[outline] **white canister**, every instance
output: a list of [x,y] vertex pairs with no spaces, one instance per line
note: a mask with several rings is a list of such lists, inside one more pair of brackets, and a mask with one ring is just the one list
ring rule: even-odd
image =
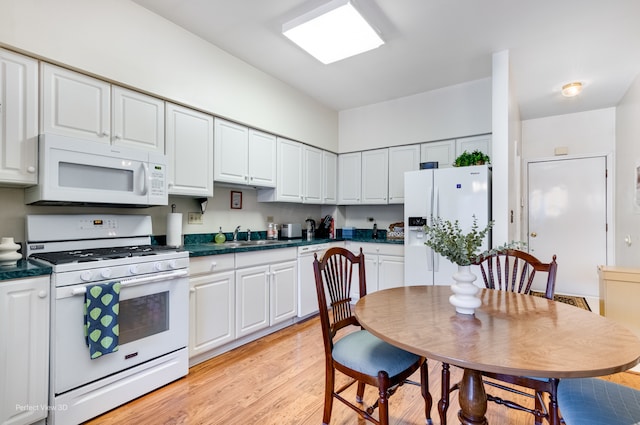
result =
[[15,243],[13,237],[2,237],[0,241],[0,266],[9,266],[17,264],[18,260],[22,259],[22,255],[16,251],[20,250],[20,245]]

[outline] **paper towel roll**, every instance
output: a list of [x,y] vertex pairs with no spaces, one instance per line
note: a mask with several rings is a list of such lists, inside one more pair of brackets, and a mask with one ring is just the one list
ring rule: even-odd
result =
[[169,213],[167,217],[167,227],[166,242],[167,246],[174,247],[180,247],[182,244],[182,213]]

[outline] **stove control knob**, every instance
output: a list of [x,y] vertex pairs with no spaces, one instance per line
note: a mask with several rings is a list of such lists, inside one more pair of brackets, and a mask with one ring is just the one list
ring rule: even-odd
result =
[[89,281],[92,279],[92,275],[91,271],[87,270],[81,272],[80,277],[82,281]]
[[134,264],[135,265],[131,265],[129,269],[130,274],[134,275],[139,273],[139,269],[138,265]]
[[167,263],[169,268],[171,269],[175,269],[177,268],[177,264],[175,260],[169,260]]
[[112,273],[111,269],[107,268],[106,269],[102,269],[100,272],[101,277],[105,279],[107,279],[111,277]]
[[162,268],[162,263],[158,262],[157,262],[155,263],[154,264],[154,269],[157,271],[162,271],[163,267]]

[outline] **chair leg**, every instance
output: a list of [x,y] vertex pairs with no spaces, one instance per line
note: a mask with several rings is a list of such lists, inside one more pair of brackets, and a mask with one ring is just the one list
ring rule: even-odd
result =
[[380,425],[389,425],[388,408],[388,399],[387,394],[389,387],[389,379],[388,374],[384,371],[380,371],[378,374],[379,396],[378,402],[379,418]]
[[325,395],[324,406],[323,421],[323,425],[328,425],[330,422],[332,411],[334,389],[335,369],[331,368],[327,368],[326,374],[325,385]]
[[438,409],[440,420],[441,425],[446,425],[447,421],[446,416],[449,405],[450,383],[450,368],[449,364],[443,362],[442,366],[441,379],[441,398],[438,404]]
[[559,379],[551,378],[551,390],[549,393],[549,411],[548,409],[549,417],[549,421],[550,425],[559,425],[564,422],[560,418],[557,399],[557,390],[559,382]]
[[432,397],[429,390],[428,367],[426,359],[422,364],[420,368],[421,378],[421,385],[422,395],[425,401],[425,413],[426,423],[429,425],[433,424],[431,417],[431,411],[433,402]]
[[357,403],[361,403],[363,402],[363,398],[365,387],[365,386],[364,382],[362,382],[358,381],[357,387],[356,400]]

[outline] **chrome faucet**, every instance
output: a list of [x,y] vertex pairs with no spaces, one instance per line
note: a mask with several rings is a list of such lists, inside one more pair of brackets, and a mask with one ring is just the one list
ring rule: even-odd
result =
[[240,230],[241,226],[237,226],[233,232],[233,241],[237,241],[238,239],[238,231]]
[[251,241],[251,231],[248,227],[247,230],[247,241]]

